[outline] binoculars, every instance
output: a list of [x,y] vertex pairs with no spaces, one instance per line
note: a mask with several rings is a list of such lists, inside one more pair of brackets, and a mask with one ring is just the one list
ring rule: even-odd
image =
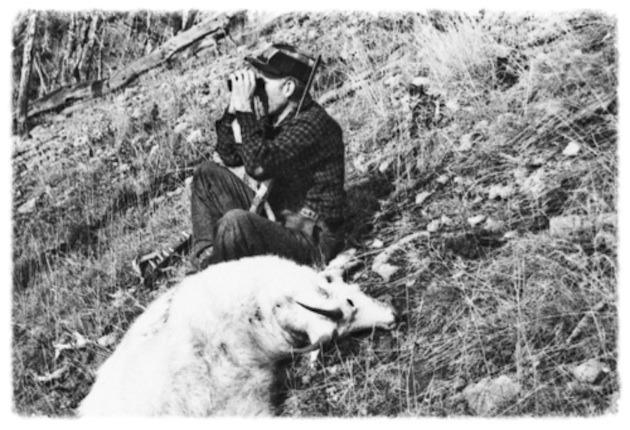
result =
[[[261,94],[259,93],[263,92],[264,94],[265,86],[265,82],[263,78],[257,77],[255,81],[255,93]],[[232,81],[231,79],[227,79],[227,83],[228,91],[232,92]]]

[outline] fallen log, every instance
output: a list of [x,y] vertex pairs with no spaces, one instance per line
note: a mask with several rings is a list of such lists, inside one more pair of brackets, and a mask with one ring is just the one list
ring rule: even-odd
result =
[[135,61],[123,69],[113,73],[108,79],[94,80],[63,87],[33,102],[26,117],[33,117],[46,112],[58,110],[78,101],[96,98],[124,87],[144,73],[165,63],[177,53],[211,34],[221,31],[229,34],[230,30],[242,24],[246,12],[240,11],[230,15],[223,13],[194,26],[185,32],[180,32],[150,54]]

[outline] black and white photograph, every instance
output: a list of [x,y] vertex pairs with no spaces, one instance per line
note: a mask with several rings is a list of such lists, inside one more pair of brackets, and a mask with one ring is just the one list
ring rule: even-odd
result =
[[619,305],[619,201],[621,193],[619,141],[620,17],[612,10],[565,5],[559,9],[425,8],[420,4],[388,10],[388,5],[322,9],[303,4],[278,10],[212,3],[186,8],[176,2],[131,9],[108,9],[105,4],[62,9],[53,2],[44,7],[15,9],[9,19],[7,163],[7,324],[7,410],[17,421],[32,417],[81,420],[96,417],[459,418],[616,417],[620,411],[621,382]]

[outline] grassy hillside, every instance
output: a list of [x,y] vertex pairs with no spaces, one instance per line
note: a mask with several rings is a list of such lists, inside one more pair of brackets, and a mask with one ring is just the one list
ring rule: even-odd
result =
[[[402,308],[405,320],[395,333],[344,340],[326,349],[314,371],[299,360],[291,367],[285,416],[433,415],[597,415],[614,408],[619,390],[617,371],[617,103],[616,21],[607,15],[583,13],[544,15],[484,14],[434,14],[288,14],[261,28],[246,28],[245,46],[237,48],[227,40],[218,54],[202,54],[148,74],[125,91],[49,117],[14,146],[14,195],[13,382],[15,409],[20,414],[68,415],[88,391],[98,365],[111,353],[121,335],[148,302],[182,276],[185,265],[176,265],[149,289],[134,276],[128,264],[137,253],[171,243],[179,232],[190,229],[186,179],[200,162],[213,156],[214,121],[226,104],[224,77],[241,63],[245,53],[275,41],[291,42],[323,55],[323,67],[313,91],[342,126],[347,150],[348,246],[356,247],[363,266],[351,276],[367,291]],[[513,395],[495,396],[483,386],[512,386]],[[384,251],[394,274],[382,277],[377,272]],[[580,372],[587,361],[595,371],[592,379]]]

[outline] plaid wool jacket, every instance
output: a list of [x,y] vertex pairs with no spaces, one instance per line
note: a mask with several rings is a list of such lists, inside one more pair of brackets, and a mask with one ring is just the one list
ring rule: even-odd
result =
[[[227,112],[216,123],[217,140],[216,151],[227,166],[231,167],[243,165],[250,176],[258,180],[275,179],[268,200],[275,211],[286,209],[296,211],[304,207],[315,211],[321,219],[335,224],[342,220],[345,196],[344,185],[344,147],[341,128],[337,122],[326,113],[325,109],[308,96],[297,119],[294,113],[287,116],[276,128],[266,119],[257,120],[254,113],[237,111],[234,115]],[[231,125],[235,117],[241,127],[242,145],[235,142]]]

